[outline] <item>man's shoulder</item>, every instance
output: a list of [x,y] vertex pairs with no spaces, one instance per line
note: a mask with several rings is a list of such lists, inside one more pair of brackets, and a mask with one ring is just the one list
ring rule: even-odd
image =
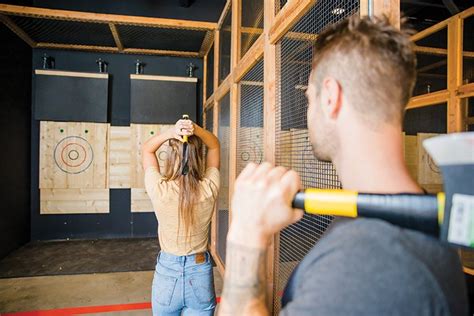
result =
[[[341,313],[345,312],[344,308],[354,304],[363,311],[375,304],[382,308],[396,308],[396,304],[405,305],[405,309],[425,308],[421,302],[437,301],[435,308],[445,311],[451,309],[457,295],[463,295],[462,275],[459,263],[454,251],[442,245],[435,239],[413,231],[408,231],[379,220],[360,219],[335,222],[328,230],[325,235],[307,255],[297,268],[287,287],[288,293],[285,292],[284,305],[290,302],[302,292],[310,293],[312,303],[327,308],[337,308]],[[331,296],[340,294],[351,297],[350,301],[340,306],[331,303]],[[449,278],[457,277],[459,282],[453,282]],[[325,298],[328,302],[321,299]]]

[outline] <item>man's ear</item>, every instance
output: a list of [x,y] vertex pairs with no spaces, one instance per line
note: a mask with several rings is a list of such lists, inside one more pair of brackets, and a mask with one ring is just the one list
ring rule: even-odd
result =
[[340,112],[342,105],[342,88],[337,80],[331,77],[326,77],[322,83],[321,98],[322,106],[323,110],[328,118],[332,119],[336,119]]

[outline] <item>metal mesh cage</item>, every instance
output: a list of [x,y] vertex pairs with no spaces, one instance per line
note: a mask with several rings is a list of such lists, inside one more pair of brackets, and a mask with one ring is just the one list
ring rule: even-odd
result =
[[[413,95],[420,95],[445,89],[447,88],[447,55],[435,54],[432,52],[417,52],[417,77]],[[414,43],[418,46],[432,48],[438,48],[447,49],[447,28],[445,28],[420,40]]]
[[[276,64],[277,78],[276,139],[276,160],[278,165],[282,165],[295,170],[299,173],[304,187],[329,188],[340,188],[340,183],[332,164],[316,160],[313,155],[309,140],[306,117],[307,109],[307,101],[304,94],[307,87],[307,82],[311,69],[312,51],[315,35],[328,26],[358,12],[360,2],[353,0],[340,0],[336,1],[318,1],[280,41]],[[319,239],[331,222],[333,217],[305,215],[301,221],[280,232],[278,254],[275,258],[275,285],[274,312],[278,313],[280,306],[280,296],[294,268]],[[341,9],[336,12],[341,14],[333,14],[334,9]]]
[[440,103],[440,104],[407,110],[405,113],[403,128],[404,132],[408,135],[415,135],[418,133],[447,133],[447,103]]
[[207,56],[207,64],[206,91],[206,95],[208,99],[213,93],[214,91],[214,43],[211,47],[209,52]]
[[224,19],[222,26],[220,30],[220,38],[219,42],[220,46],[219,53],[219,84],[230,74],[231,60],[231,33],[232,11],[232,7],[230,7]]
[[228,209],[229,191],[229,160],[230,138],[230,94],[228,93],[219,101],[218,120],[218,136],[221,148],[220,159],[220,190],[217,205],[217,216],[218,220],[217,227],[217,248],[218,254],[223,261],[225,261],[225,252],[226,238],[228,227],[229,207]]
[[436,193],[443,190],[441,172],[440,170],[423,148],[422,142],[426,139],[432,137],[438,134],[443,134],[447,132],[447,102],[438,104],[417,108],[407,110],[405,114],[403,130],[405,134],[403,138],[405,163],[411,176],[422,188],[431,193]]
[[261,163],[263,159],[263,98],[264,94],[263,79],[263,60],[261,60],[244,76],[240,83],[240,117],[237,129],[237,155],[236,159],[238,175],[249,162]]
[[205,112],[205,127],[207,131],[213,132],[213,126],[214,122],[213,113],[213,107],[209,107]]
[[75,21],[59,20],[40,18],[36,18],[21,16],[10,16],[10,18],[36,42],[47,43],[81,45],[85,45],[106,46],[115,47],[115,41],[108,25],[103,23],[81,22]]
[[252,45],[263,32],[264,12],[264,0],[242,0],[242,6],[241,29],[241,56],[244,56],[245,54]]
[[149,27],[130,25],[117,25],[117,30],[125,48],[136,48],[149,49],[164,50],[179,51],[198,52],[208,31],[202,30],[190,30],[170,28],[165,28]]

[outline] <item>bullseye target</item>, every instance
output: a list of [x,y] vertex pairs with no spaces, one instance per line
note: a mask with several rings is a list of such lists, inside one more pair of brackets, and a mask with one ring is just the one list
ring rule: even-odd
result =
[[262,162],[263,157],[263,153],[260,145],[256,143],[252,143],[246,150],[241,152],[240,155],[240,159],[245,162],[249,162],[250,161],[259,164]]
[[64,138],[58,142],[54,150],[54,160],[57,167],[65,173],[74,174],[82,173],[88,169],[92,163],[94,158],[94,153],[91,144],[84,138],[77,136],[70,136]]

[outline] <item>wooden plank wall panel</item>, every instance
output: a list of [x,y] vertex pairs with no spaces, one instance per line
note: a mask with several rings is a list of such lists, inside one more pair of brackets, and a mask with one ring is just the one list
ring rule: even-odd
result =
[[440,171],[422,145],[424,140],[438,135],[433,133],[419,133],[416,135],[404,135],[404,149],[405,161],[409,172],[413,179],[424,189],[430,193],[435,193],[443,191],[443,183],[441,173]]
[[108,188],[107,160],[108,124],[98,123],[47,122],[43,120],[40,124],[40,174],[39,187],[42,189],[48,188],[49,189],[104,189]]
[[[174,125],[146,124],[131,124],[130,129],[131,138],[130,157],[131,174],[130,175],[130,188],[139,188],[144,189],[144,172],[142,166],[142,159],[141,150],[142,144],[151,137],[164,132],[171,128]],[[167,144],[163,144],[157,152],[157,156],[161,170],[164,170],[166,159],[167,161],[169,147]]]
[[109,189],[40,189],[40,214],[84,214],[109,213]]
[[130,140],[131,132],[129,126],[110,126],[109,159],[109,188],[130,188],[131,160],[131,138]]
[[141,213],[146,212],[153,212],[153,206],[149,197],[145,189],[133,188],[131,190],[131,212],[137,212]]

